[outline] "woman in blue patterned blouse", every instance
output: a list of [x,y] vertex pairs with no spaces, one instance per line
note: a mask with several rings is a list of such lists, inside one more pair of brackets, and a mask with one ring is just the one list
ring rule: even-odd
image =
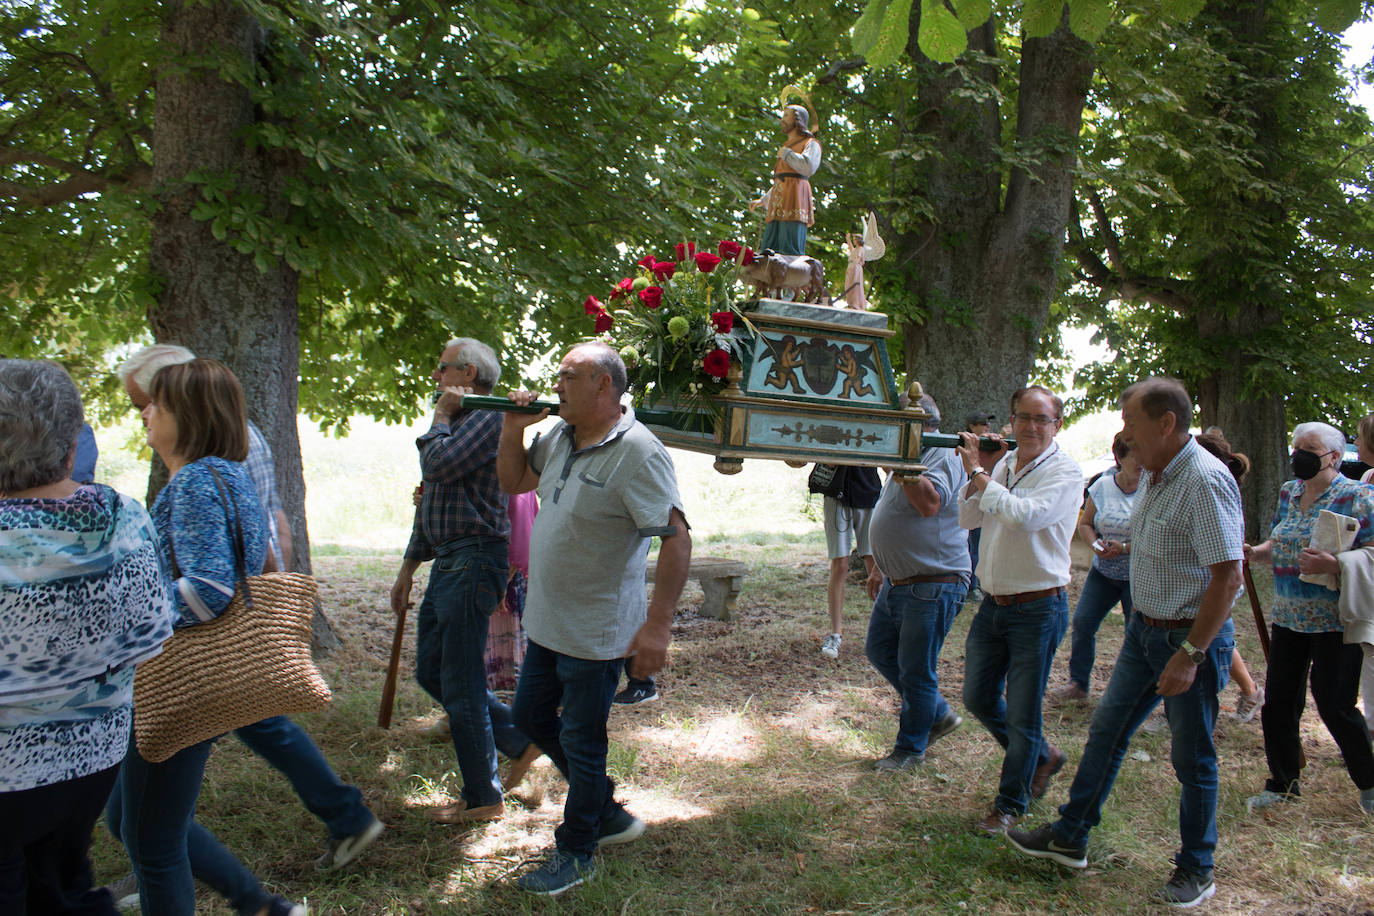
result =
[[1310,547],[1312,534],[1322,509],[1357,520],[1356,549],[1374,539],[1374,489],[1342,476],[1339,469],[1346,438],[1340,431],[1324,423],[1302,423],[1293,431],[1292,468],[1295,478],[1282,486],[1269,540],[1246,549],[1247,561],[1273,563],[1275,587],[1266,699],[1261,718],[1270,777],[1261,793],[1248,799],[1247,808],[1252,811],[1296,798],[1299,794],[1300,750],[1299,723],[1305,704],[1310,670],[1311,689],[1320,717],[1340,749],[1364,811],[1374,815],[1374,748],[1356,703],[1363,652],[1358,644],[1345,644],[1339,613],[1339,591],[1299,578],[1324,574],[1340,575],[1340,565],[1333,554]]
[[[232,372],[217,360],[196,359],[161,369],[154,378],[143,415],[149,444],[167,464],[171,479],[154,501],[152,514],[165,567],[171,572],[180,628],[214,619],[228,607],[236,588],[236,528],[242,532],[244,568],[249,575],[263,570],[268,537],[255,489],[241,463],[249,448],[243,392]],[[303,916],[305,909],[266,892],[257,880],[212,834],[193,819],[212,739],[186,748],[161,763],[148,763],[131,744],[106,814],[110,829],[123,841],[133,864],[144,916],[193,916],[196,892],[190,862],[195,859],[197,875],[246,916]],[[228,505],[220,494],[216,473],[229,495]]]
[[80,486],[69,477],[83,420],[80,396],[68,374],[56,365],[22,360],[0,360],[0,648],[0,913],[115,913],[108,891],[93,889],[87,852],[93,828],[113,784],[131,734],[133,674],[136,663],[157,654],[172,630],[173,610],[159,562],[152,522],[141,505],[103,485]]

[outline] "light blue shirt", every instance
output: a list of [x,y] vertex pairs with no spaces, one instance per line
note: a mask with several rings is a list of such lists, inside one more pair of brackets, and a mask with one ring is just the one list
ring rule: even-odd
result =
[[1239,489],[1229,469],[1191,438],[1158,476],[1145,471],[1132,517],[1130,574],[1133,608],[1154,619],[1190,619],[1196,616],[1211,577],[1210,565],[1243,559],[1243,520]]

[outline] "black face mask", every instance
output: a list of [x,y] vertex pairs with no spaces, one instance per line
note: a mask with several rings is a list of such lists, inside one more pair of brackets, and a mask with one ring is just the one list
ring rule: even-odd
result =
[[1297,479],[1306,481],[1315,477],[1322,469],[1322,460],[1324,456],[1302,449],[1295,449],[1290,457],[1293,474]]

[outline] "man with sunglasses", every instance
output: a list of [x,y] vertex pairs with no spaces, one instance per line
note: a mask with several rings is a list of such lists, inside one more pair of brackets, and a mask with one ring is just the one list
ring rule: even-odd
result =
[[504,814],[503,786],[497,771],[497,749],[513,761],[506,788],[514,787],[540,752],[514,725],[509,710],[487,687],[484,657],[489,621],[507,587],[510,528],[507,497],[497,481],[496,458],[502,424],[500,412],[463,409],[465,393],[490,394],[501,370],[492,348],[472,338],[456,338],[448,342],[431,377],[437,388],[432,426],[416,440],[422,476],[422,492],[405,557],[390,595],[393,611],[399,615],[409,606],[414,574],[423,561],[435,561],[417,618],[416,680],[445,710],[463,784],[460,799],[430,812],[436,823],[457,824],[498,819]]
[[1069,625],[1067,586],[1070,580],[1070,549],[1084,480],[1078,464],[1054,442],[1062,423],[1062,399],[1039,385],[1018,390],[1011,398],[1011,424],[1018,448],[1008,453],[1004,442],[991,473],[980,464],[978,437],[962,432],[957,452],[970,479],[959,502],[959,523],[964,528],[981,530],[980,557],[975,571],[985,594],[967,635],[964,704],[1006,751],[997,794],[989,813],[978,822],[975,830],[987,835],[1001,835],[1024,815],[1031,800],[1043,795],[1051,778],[1064,766],[1066,756],[1042,737],[1042,702],[1053,656]]

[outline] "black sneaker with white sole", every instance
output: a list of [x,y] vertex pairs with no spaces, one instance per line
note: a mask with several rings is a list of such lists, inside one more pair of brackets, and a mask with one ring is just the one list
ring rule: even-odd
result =
[[1197,871],[1177,865],[1168,883],[1153,894],[1154,899],[1167,905],[1182,908],[1189,908],[1199,905],[1214,895],[1216,891],[1213,869]]
[[653,682],[646,686],[629,685],[614,696],[612,702],[619,705],[634,705],[647,702],[655,701],[660,697]]
[[1085,845],[1064,844],[1048,824],[1031,831],[1012,829],[1007,830],[1006,835],[1009,844],[1015,849],[1025,855],[1052,861],[1069,868],[1084,869],[1087,865]]

